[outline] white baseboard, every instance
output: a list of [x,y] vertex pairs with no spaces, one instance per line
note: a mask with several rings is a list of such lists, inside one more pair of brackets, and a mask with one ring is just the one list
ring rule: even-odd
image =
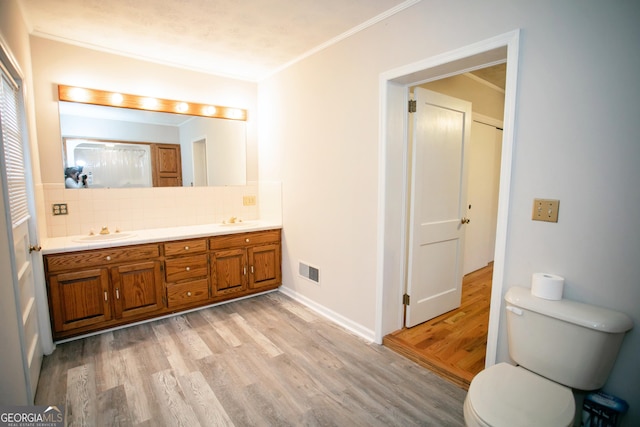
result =
[[304,305],[331,321],[364,339],[370,342],[375,342],[375,335],[374,331],[364,327],[361,325],[315,302],[293,290],[292,289],[281,286],[278,291]]

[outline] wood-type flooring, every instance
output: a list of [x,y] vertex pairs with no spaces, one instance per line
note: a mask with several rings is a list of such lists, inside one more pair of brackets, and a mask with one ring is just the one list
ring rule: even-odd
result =
[[65,408],[67,425],[74,426],[421,426],[464,426],[462,410],[465,391],[385,347],[363,340],[279,292],[266,294],[60,344],[51,355],[45,357],[36,396],[36,405],[58,405]]
[[467,390],[474,376],[484,368],[485,360],[493,268],[493,262],[486,267],[468,274],[463,279],[461,307],[411,328],[404,328],[384,337],[383,344]]

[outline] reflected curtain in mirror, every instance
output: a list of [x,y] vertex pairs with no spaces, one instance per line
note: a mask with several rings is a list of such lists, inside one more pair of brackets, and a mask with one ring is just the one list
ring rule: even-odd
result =
[[73,166],[82,168],[81,174],[87,176],[86,182],[88,187],[93,188],[152,187],[151,146],[148,144],[136,144],[94,140],[65,138],[64,142],[67,167]]

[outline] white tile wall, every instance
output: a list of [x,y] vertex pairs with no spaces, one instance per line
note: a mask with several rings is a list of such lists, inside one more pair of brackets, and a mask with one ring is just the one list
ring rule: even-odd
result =
[[[217,223],[234,216],[246,220],[259,219],[258,183],[250,183],[245,186],[213,187],[179,187],[120,189],[66,189],[57,184],[43,184],[47,232],[47,237],[60,237],[87,234],[92,230],[99,231],[102,226],[108,226],[112,232],[117,228],[122,231]],[[52,207],[53,203],[68,203],[68,215],[53,216]],[[243,196],[255,196],[257,201],[256,206],[243,206]]]

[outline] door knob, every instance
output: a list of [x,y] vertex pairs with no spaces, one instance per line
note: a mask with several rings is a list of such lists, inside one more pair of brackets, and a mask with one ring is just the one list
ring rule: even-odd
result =
[[461,220],[461,224],[466,224],[470,223],[471,219],[464,217]]

